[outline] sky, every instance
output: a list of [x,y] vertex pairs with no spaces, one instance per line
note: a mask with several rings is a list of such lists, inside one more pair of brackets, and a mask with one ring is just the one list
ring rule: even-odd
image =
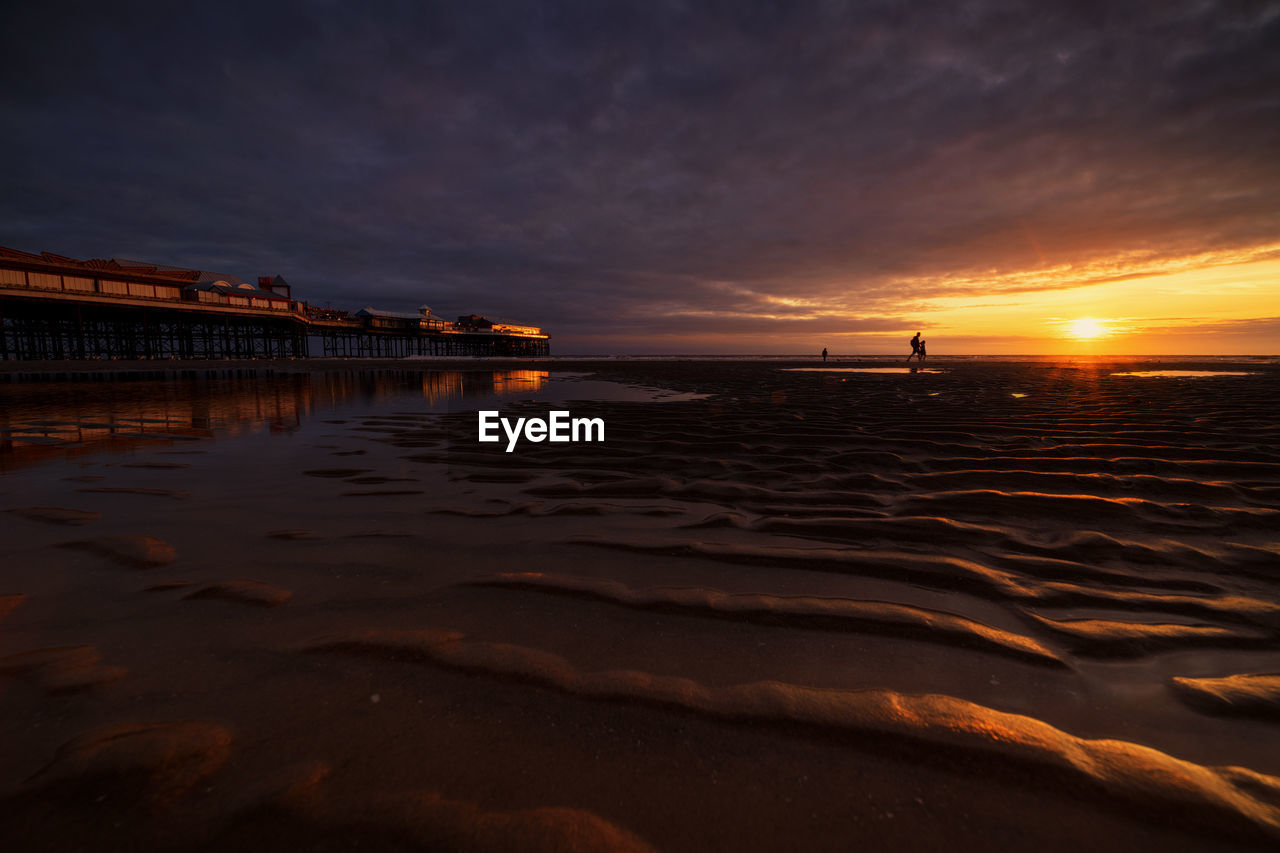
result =
[[86,258],[130,258],[254,277],[281,274],[313,305],[484,314],[544,326],[556,353],[901,353],[921,330],[931,353],[1270,354],[1280,353],[1280,2],[918,0],[914,2],[419,2],[85,3],[21,0],[0,8],[0,246]]

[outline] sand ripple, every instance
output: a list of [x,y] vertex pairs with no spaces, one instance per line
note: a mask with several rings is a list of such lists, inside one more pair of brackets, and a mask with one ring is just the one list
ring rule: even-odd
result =
[[1259,716],[1280,722],[1280,674],[1241,674],[1218,678],[1201,678],[1173,677],[1171,684],[1175,694],[1194,707],[1214,713]]
[[100,653],[92,646],[79,645],[37,649],[0,658],[0,674],[28,679],[49,693],[70,693],[95,689],[112,683],[127,675],[127,670],[121,667],[102,665]]
[[170,564],[176,559],[176,551],[171,545],[157,538],[148,536],[120,534],[104,536],[62,543],[62,547],[82,550],[105,557],[124,565],[137,568],[148,568]]
[[629,607],[758,622],[801,628],[856,631],[887,634],[946,644],[958,642],[965,646],[1054,666],[1065,666],[1061,658],[1032,638],[991,627],[955,614],[888,602],[758,594],[730,594],[717,590],[698,588],[666,588],[634,589],[618,582],[584,577],[536,573],[499,574],[476,580],[474,585],[516,588],[556,594],[581,596]]
[[422,660],[448,667],[535,682],[582,697],[667,706],[727,720],[798,724],[828,731],[903,739],[974,753],[992,759],[1037,765],[1087,782],[1128,801],[1230,814],[1280,839],[1280,779],[1243,768],[1202,766],[1132,742],[1078,738],[1034,718],[1000,711],[946,695],[911,695],[885,690],[834,690],[770,681],[715,688],[690,679],[630,670],[583,672],[562,657],[542,650],[512,645],[468,641],[453,632],[369,630],[320,638],[305,648],[314,652],[346,651]]
[[547,807],[509,811],[488,811],[475,803],[447,798],[434,791],[372,794],[357,798],[340,799],[325,797],[323,792],[291,796],[281,803],[286,810],[310,822],[337,831],[356,829],[366,834],[370,828],[399,837],[408,837],[423,850],[447,850],[479,853],[518,850],[533,853],[558,853],[568,851],[591,853],[646,853],[655,849],[633,834],[584,809]]
[[240,578],[225,581],[209,585],[183,596],[184,600],[215,599],[256,606],[273,607],[282,604],[291,598],[293,594],[290,590],[257,580]]
[[8,510],[14,514],[35,521],[39,521],[52,524],[75,525],[82,525],[98,519],[102,516],[97,512],[57,507],[25,507]]
[[1059,621],[1033,616],[1042,627],[1056,634],[1070,639],[1074,654],[1103,657],[1136,657],[1155,650],[1183,647],[1207,647],[1266,648],[1274,645],[1274,639],[1268,635],[1256,632],[1211,625],[1199,624],[1127,622],[1099,619],[1086,619]]
[[164,497],[179,500],[184,500],[190,497],[190,492],[183,490],[136,487],[82,487],[75,491],[85,493],[116,494],[128,494]]
[[203,720],[159,723],[123,723],[104,727],[71,740],[62,747],[53,761],[28,782],[31,788],[78,790],[90,785],[112,787],[133,782],[155,804],[168,804],[219,769],[228,758],[233,737],[229,729]]

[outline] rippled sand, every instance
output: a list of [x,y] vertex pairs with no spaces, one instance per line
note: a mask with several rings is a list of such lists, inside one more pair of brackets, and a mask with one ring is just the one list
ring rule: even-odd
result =
[[[454,372],[313,366],[115,382],[0,382],[0,731],[0,836],[24,849],[915,850],[1276,849],[1280,834],[1280,374],[1275,364],[1211,365],[1230,374],[1183,381],[1140,375],[1144,364],[939,363],[935,372],[895,373],[784,370],[814,365],[635,361]],[[477,444],[475,408],[524,417],[560,407],[607,422],[604,444]]]

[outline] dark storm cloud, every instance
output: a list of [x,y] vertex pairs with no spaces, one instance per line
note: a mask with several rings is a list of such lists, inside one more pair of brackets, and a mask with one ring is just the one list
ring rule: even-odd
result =
[[[542,322],[561,334],[614,322],[629,329],[680,328],[753,331],[773,317],[819,328],[837,314],[890,321],[900,313],[905,282],[914,298],[973,286],[972,281],[1126,254],[1152,261],[1211,251],[1238,251],[1280,242],[1280,10],[1275,3],[466,3],[258,3],[250,4],[30,4],[5,12],[0,244],[84,256],[130,256],[249,274],[283,272],[312,301],[477,310]],[[1027,288],[1061,286],[1031,277]]]

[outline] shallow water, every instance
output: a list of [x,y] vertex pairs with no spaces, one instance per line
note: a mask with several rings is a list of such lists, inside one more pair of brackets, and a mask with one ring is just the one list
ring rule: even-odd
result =
[[803,368],[783,368],[788,371],[854,373],[887,374],[918,374],[941,373],[946,371],[933,368],[907,367],[807,367]]
[[1118,372],[1111,375],[1116,376],[1124,376],[1148,378],[1196,378],[1230,376],[1249,376],[1258,374],[1246,371],[1202,371],[1180,370],[1152,370],[1150,371]]
[[[345,371],[89,383],[0,383],[0,684],[7,730],[20,732],[0,784],[83,818],[80,789],[109,756],[112,779],[175,739],[167,754],[226,755],[194,794],[158,785],[192,838],[233,839],[245,809],[263,809],[313,828],[362,819],[396,832],[428,822],[421,805],[371,806],[369,794],[432,791],[463,804],[437,822],[553,806],[596,817],[666,850],[969,846],[1125,849],[1158,837],[1166,848],[1266,844],[1280,826],[1280,758],[1277,638],[1280,634],[1280,386],[1273,372],[1242,383],[1135,383],[1104,368],[964,364],[908,382],[842,382],[838,375],[729,363],[616,367],[588,374],[541,371]],[[512,454],[475,442],[476,409],[535,416],[554,406],[606,420],[604,444],[524,445]],[[145,726],[137,752],[67,751],[75,738],[123,724]],[[155,829],[150,817],[108,812],[132,837]],[[22,809],[0,810],[9,838],[24,830]],[[311,806],[280,793],[305,786]],[[194,720],[205,728],[153,728]],[[605,832],[575,816],[581,833]]]

